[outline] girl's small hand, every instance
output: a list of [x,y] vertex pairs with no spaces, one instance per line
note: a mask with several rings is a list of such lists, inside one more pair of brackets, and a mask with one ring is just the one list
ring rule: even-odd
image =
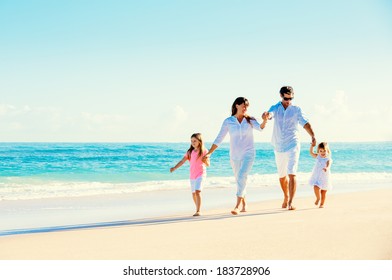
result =
[[175,168],[173,167],[171,168],[170,169],[171,174],[174,170],[175,172]]
[[210,158],[208,157],[204,157],[203,156],[202,161],[206,166],[210,166]]
[[322,171],[327,172],[328,168],[327,169],[326,167],[322,169],[324,170]]

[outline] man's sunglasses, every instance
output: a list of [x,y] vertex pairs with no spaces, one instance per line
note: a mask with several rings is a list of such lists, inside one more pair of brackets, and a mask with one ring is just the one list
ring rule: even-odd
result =
[[286,101],[289,101],[290,99],[290,101],[294,99],[294,97],[284,97],[282,98]]

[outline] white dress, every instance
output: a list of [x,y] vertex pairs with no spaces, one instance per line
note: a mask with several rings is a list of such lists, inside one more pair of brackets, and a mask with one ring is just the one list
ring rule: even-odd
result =
[[320,189],[325,190],[331,190],[332,186],[330,180],[330,167],[326,172],[322,169],[325,168],[328,161],[330,161],[330,165],[332,161],[333,160],[329,157],[325,157],[325,158],[321,157],[318,155],[316,159],[316,163],[313,169],[311,177],[308,183],[312,186],[318,186]]

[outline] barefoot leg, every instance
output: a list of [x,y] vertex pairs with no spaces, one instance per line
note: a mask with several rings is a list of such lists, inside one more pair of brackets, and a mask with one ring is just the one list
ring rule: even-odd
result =
[[327,190],[321,190],[321,199],[320,206],[318,207],[323,208],[324,206],[324,204],[326,197]]
[[297,183],[296,179],[296,175],[292,174],[289,174],[289,197],[288,206],[288,210],[294,210],[297,208],[293,205],[293,201],[296,191]]
[[235,208],[230,212],[234,215],[237,215],[239,211],[239,208],[242,202],[243,198],[242,197],[238,197],[237,195],[237,202]]
[[319,187],[315,185],[314,187],[314,191],[316,198],[315,205],[318,205],[320,200],[320,189]]
[[195,193],[195,201],[196,209],[196,213],[200,213],[201,207],[201,191],[197,190]]
[[242,207],[241,212],[247,212],[247,205],[245,197],[245,195],[242,199]]
[[279,178],[280,183],[282,191],[283,191],[284,196],[284,200],[282,204],[282,208],[287,208],[289,197],[289,193],[288,189],[289,183],[287,175],[286,177]]
[[192,194],[192,198],[196,207],[197,207],[197,203],[196,192],[193,192]]

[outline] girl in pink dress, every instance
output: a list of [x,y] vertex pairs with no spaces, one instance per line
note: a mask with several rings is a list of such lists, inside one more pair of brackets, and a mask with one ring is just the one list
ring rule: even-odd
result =
[[184,156],[174,167],[170,168],[170,172],[174,171],[181,166],[189,159],[190,165],[190,181],[193,200],[195,204],[196,208],[196,212],[193,216],[201,216],[201,199],[202,183],[206,176],[206,166],[210,166],[209,158],[204,158],[208,151],[204,146],[201,133],[194,133],[191,137],[191,143],[190,147]]

